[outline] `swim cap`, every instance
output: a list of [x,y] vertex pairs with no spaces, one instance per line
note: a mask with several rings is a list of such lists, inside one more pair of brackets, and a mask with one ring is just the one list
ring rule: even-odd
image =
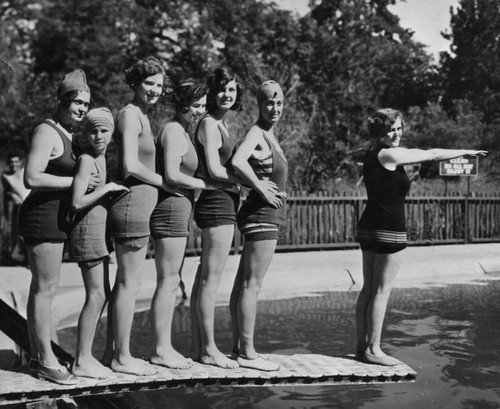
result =
[[103,107],[101,108],[97,108],[90,110],[82,120],[82,125],[84,134],[87,134],[93,128],[99,126],[104,126],[112,132],[114,131],[114,119],[112,114],[108,108]]
[[63,80],[60,84],[57,90],[57,96],[60,97],[66,93],[73,90],[80,91],[87,91],[90,95],[90,90],[87,84],[86,80],[86,76],[83,70],[79,69],[75,69],[75,70],[65,75]]
[[276,81],[272,80],[268,80],[261,84],[257,91],[257,98],[258,104],[260,109],[261,104],[267,100],[276,98],[280,99],[284,99],[284,95],[282,90],[280,86]]

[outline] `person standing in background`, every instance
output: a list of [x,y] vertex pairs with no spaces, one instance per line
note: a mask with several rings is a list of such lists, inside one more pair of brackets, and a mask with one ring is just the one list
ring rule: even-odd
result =
[[24,155],[17,151],[12,151],[7,154],[7,169],[3,171],[1,176],[3,189],[3,200],[2,257],[3,264],[25,264],[27,261],[26,249],[19,236],[18,223],[18,214],[21,205],[31,190],[24,186],[24,168],[23,163]]

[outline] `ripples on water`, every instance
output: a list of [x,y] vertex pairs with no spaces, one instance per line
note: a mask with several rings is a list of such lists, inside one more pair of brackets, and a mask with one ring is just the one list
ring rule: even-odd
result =
[[[390,354],[402,360],[419,373],[415,384],[404,384],[337,386],[257,387],[204,387],[143,392],[78,399],[81,408],[160,408],[177,409],[259,408],[286,409],[317,408],[444,409],[500,409],[500,280],[440,287],[393,290],[389,303],[382,346]],[[353,352],[355,339],[354,310],[357,292],[320,293],[315,297],[304,297],[275,301],[259,301],[256,335],[256,346],[260,352],[289,354],[298,353],[312,353],[336,356],[342,356]],[[149,331],[149,312],[136,313],[132,338],[134,355],[148,356],[151,343]],[[190,343],[190,321],[188,308],[180,305],[175,312],[173,343],[179,351],[187,355]],[[216,331],[218,344],[222,351],[231,351],[231,335],[228,307],[216,309]],[[74,328],[61,331],[59,335],[64,347],[72,350],[76,332]],[[102,353],[105,327],[101,326],[95,348],[97,357]]]

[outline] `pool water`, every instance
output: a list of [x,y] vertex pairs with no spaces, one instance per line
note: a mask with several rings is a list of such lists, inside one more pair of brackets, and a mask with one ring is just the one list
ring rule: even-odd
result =
[[[341,386],[229,387],[203,387],[141,392],[77,399],[80,408],[190,408],[271,408],[276,409],[295,408],[367,408],[394,409],[398,408],[427,409],[491,409],[500,408],[500,281],[480,281],[473,283],[422,288],[394,289],[389,302],[383,339],[383,347],[387,353],[405,362],[418,373],[416,383],[396,384]],[[256,335],[256,347],[262,353],[312,353],[336,356],[344,356],[354,351],[355,334],[354,309],[358,291],[321,293],[313,296],[259,302]],[[188,306],[178,306],[175,312],[173,342],[180,352],[188,355],[190,342],[190,322]],[[149,331],[149,312],[136,313],[133,334],[133,353],[139,356],[148,356],[151,343]],[[216,330],[218,345],[222,351],[231,351],[231,333],[228,307],[217,307],[216,312]],[[74,327],[59,332],[60,340],[67,340],[69,345],[62,344],[70,350],[76,334]],[[99,330],[95,347],[97,357],[103,349],[104,331],[103,325]]]

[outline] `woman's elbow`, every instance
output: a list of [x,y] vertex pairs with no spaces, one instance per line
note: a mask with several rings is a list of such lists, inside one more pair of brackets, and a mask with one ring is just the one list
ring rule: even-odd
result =
[[208,171],[211,179],[216,180],[225,180],[226,178],[223,171],[221,171],[218,169],[209,169]]
[[236,172],[241,172],[242,168],[244,165],[244,161],[241,159],[237,158],[233,158],[231,162],[233,168],[234,168]]
[[85,207],[81,201],[82,200],[73,200],[71,204],[71,210],[76,213],[84,209],[84,207]]
[[166,172],[165,175],[165,181],[170,185],[177,185],[179,182],[179,178],[177,174],[173,174]]
[[33,189],[37,187],[37,178],[32,175],[27,174],[25,173],[23,181],[24,181],[24,186],[28,189]]
[[135,165],[137,164],[130,164],[124,163],[124,171],[126,175],[134,176],[135,177],[139,173],[138,166]]

